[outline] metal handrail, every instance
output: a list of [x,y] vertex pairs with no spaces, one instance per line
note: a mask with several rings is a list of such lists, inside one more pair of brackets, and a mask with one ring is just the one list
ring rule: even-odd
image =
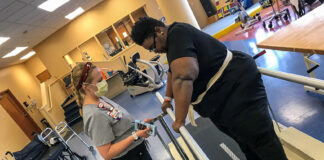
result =
[[260,72],[261,73],[265,75],[281,79],[297,83],[302,84],[304,85],[313,87],[317,89],[324,89],[324,80],[322,80],[314,78],[307,77],[299,75],[288,73],[277,71],[272,70],[259,67],[258,68]]
[[[180,133],[183,138],[188,144],[189,146],[193,151],[196,156],[199,160],[209,160],[209,159],[205,153],[204,153],[200,147],[189,133],[185,127],[183,126],[182,125],[179,129]],[[175,121],[175,116],[171,109],[169,108],[167,108],[167,112],[169,116],[170,116],[173,121]],[[163,103],[164,100],[159,92],[156,92],[156,95],[160,102]]]

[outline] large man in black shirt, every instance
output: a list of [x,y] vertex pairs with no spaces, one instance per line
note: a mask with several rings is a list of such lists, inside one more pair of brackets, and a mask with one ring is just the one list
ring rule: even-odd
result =
[[[203,117],[209,117],[216,126],[222,131],[233,138],[238,143],[248,159],[286,160],[287,159],[279,140],[274,131],[273,125],[267,109],[268,102],[264,86],[260,74],[252,57],[244,53],[237,51],[229,51],[224,45],[214,38],[185,23],[174,23],[169,26],[165,26],[162,22],[148,17],[145,17],[136,22],[131,35],[132,39],[138,44],[151,51],[158,53],[166,53],[170,69],[168,75],[166,97],[174,97],[176,106],[175,111],[176,120],[172,125],[173,129],[178,133],[180,126],[184,125],[187,114],[191,106]],[[162,106],[162,111],[171,106],[169,101],[165,101]]]

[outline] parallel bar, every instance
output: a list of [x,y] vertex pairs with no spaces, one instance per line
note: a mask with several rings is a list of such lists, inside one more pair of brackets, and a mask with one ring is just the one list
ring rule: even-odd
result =
[[165,149],[168,153],[169,154],[171,159],[174,160],[173,156],[172,155],[170,150],[167,145],[163,140],[162,136],[160,135],[158,131],[156,131],[156,133],[161,142]]
[[159,120],[162,125],[164,129],[168,135],[170,139],[173,143],[176,149],[183,160],[189,160],[189,159],[183,150],[180,145],[177,141],[175,137],[173,135],[171,131],[167,125],[164,119],[165,118],[163,118],[159,119]]
[[[194,153],[199,160],[209,160],[209,159],[205,153],[202,150],[184,126],[181,126],[179,129],[181,135],[184,139],[189,145],[189,146],[194,152]],[[175,116],[170,108],[167,108],[167,112],[172,119],[174,122],[175,120]],[[158,92],[156,92],[156,95],[162,104],[164,100],[159,92]]]
[[301,84],[308,86],[314,87],[318,89],[324,89],[324,80],[322,80],[314,78],[307,77],[294,74],[277,71],[267,69],[259,67],[258,66],[259,71],[263,74],[269,76],[281,79],[293,82]]

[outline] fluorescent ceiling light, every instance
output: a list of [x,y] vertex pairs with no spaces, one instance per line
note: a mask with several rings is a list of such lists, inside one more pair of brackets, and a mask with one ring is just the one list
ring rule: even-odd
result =
[[11,38],[9,37],[0,37],[0,45],[1,45],[5,42]]
[[61,6],[70,1],[68,0],[48,0],[44,2],[37,7],[40,8],[49,12],[52,12]]
[[83,9],[80,7],[78,8],[69,14],[64,17],[71,20],[80,15],[84,12],[84,9]]
[[35,54],[37,52],[34,51],[32,51],[30,52],[24,56],[19,59],[21,60],[28,59],[29,58]]
[[15,49],[4,56],[1,58],[6,58],[10,57],[15,56],[21,52],[28,48],[29,47],[16,47]]

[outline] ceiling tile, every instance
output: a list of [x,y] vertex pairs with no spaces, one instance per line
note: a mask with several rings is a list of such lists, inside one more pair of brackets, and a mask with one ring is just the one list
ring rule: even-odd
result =
[[29,4],[33,2],[35,0],[17,0],[28,4]]
[[[7,34],[3,31],[6,29],[10,26],[10,23],[8,22],[0,22],[0,36],[6,35]],[[4,35],[1,35],[2,34]]]
[[69,22],[70,22],[69,20],[64,18],[65,17],[57,17],[52,21],[48,21],[46,25],[45,23],[46,26],[53,28],[59,29],[65,25]]
[[8,6],[15,1],[11,0],[0,0],[0,10],[2,10]]
[[30,22],[27,23],[30,24],[37,26],[41,26],[48,21],[51,21],[53,16],[54,17],[56,16],[52,14],[42,14],[38,15],[39,16],[33,18]]
[[39,18],[43,17],[49,14],[50,13],[45,13],[39,9],[37,8],[31,12],[23,17],[22,16],[19,20],[15,21],[18,23],[25,24],[32,24],[31,22],[36,19]]
[[46,1],[44,0],[35,0],[31,3],[29,4],[36,7],[38,6],[44,2]]
[[34,10],[35,10],[35,7],[28,5],[26,6],[13,14],[14,15],[9,16],[6,20],[7,21],[14,22],[20,19],[26,15],[27,15]]
[[15,2],[11,4],[7,7],[1,10],[0,13],[0,21],[2,21],[16,12],[17,12],[22,8],[25,6],[26,6],[26,4],[16,1]]
[[4,35],[7,36],[12,37],[13,35],[14,30],[18,28],[19,27],[21,26],[18,24],[13,23],[9,23],[5,25],[7,26],[6,27],[0,30],[0,35]]
[[25,34],[26,36],[30,37],[42,35],[47,34],[50,32],[57,30],[55,29],[44,27],[36,27],[32,29],[31,29],[29,33]]
[[23,33],[26,32],[32,34],[34,33],[30,33],[30,29],[31,31],[34,27],[35,29],[35,26],[27,25],[19,25],[19,26],[13,29],[11,35],[14,37],[18,37],[23,35],[27,33]]

